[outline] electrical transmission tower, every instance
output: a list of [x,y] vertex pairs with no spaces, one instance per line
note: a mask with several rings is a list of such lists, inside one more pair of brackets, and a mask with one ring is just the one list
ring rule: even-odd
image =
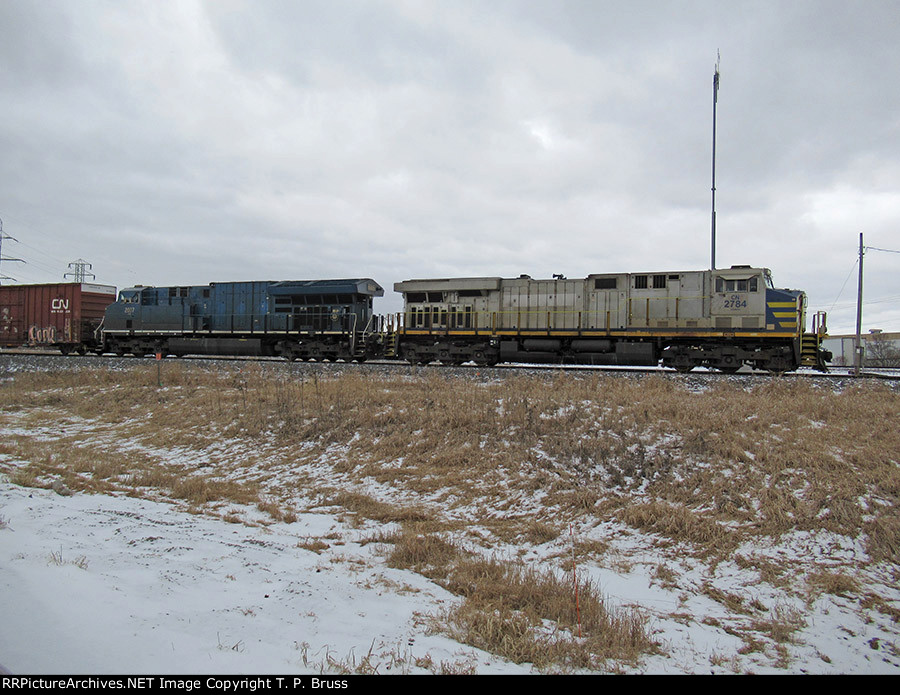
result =
[[68,264],[68,267],[73,270],[64,274],[64,278],[72,277],[75,282],[81,283],[85,282],[86,278],[96,279],[96,277],[93,273],[87,272],[92,268],[92,264],[89,263],[82,259],[77,259],[77,260]]
[[[13,241],[18,241],[18,240],[10,236],[3,231],[2,223],[2,219],[0,219],[0,262],[4,261],[9,262],[25,262],[23,259],[7,257],[2,256],[2,241],[5,239],[9,239]],[[15,281],[15,278],[1,274],[0,272],[0,282],[5,279]]]

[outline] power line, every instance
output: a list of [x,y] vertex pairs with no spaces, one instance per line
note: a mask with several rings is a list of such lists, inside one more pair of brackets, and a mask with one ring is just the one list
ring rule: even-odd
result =
[[852,265],[847,277],[844,282],[829,312],[833,310],[844,290],[847,283],[858,263],[858,259],[855,259],[853,265]]

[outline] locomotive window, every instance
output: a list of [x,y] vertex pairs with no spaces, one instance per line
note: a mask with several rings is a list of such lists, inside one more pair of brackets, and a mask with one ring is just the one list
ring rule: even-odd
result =
[[427,294],[429,302],[433,302],[438,303],[443,301],[443,292],[428,292]]
[[662,289],[666,287],[666,275],[653,275],[653,287],[656,289]]
[[205,298],[210,298],[210,289],[206,288],[207,289],[203,289],[202,293],[202,297]]
[[459,297],[479,297],[483,296],[482,290],[459,290]]
[[648,276],[644,275],[635,275],[634,278],[634,285],[635,289],[644,289],[648,288]]
[[617,289],[617,280],[616,276],[611,278],[599,278],[595,280],[595,289]]
[[726,279],[719,276],[716,280],[716,292],[754,292],[758,291],[758,278],[754,277],[747,279]]
[[426,294],[421,292],[412,292],[406,294],[406,299],[408,303],[422,303],[426,301]]

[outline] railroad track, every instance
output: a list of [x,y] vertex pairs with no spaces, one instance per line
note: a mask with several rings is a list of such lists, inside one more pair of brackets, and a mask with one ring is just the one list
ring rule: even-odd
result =
[[[501,364],[491,367],[470,364],[458,366],[443,365],[436,363],[424,366],[414,366],[399,360],[373,360],[363,363],[332,361],[289,362],[280,357],[196,355],[181,357],[166,357],[161,364],[182,360],[186,361],[240,363],[262,363],[274,365],[290,366],[294,369],[324,370],[359,369],[365,371],[381,369],[421,373],[431,370],[439,371],[462,372],[473,374],[495,374],[525,372],[587,372],[630,375],[639,374],[660,374],[676,377],[690,377],[714,380],[727,378],[745,380],[765,378],[815,378],[827,380],[841,380],[874,379],[900,382],[900,369],[888,370],[865,370],[859,375],[854,374],[851,368],[837,367],[826,373],[805,369],[780,375],[750,370],[726,373],[700,368],[681,374],[671,369],[660,367],[632,367],[601,365],[569,364]],[[153,357],[120,357],[112,355],[74,355],[64,356],[56,352],[24,349],[0,350],[0,368],[5,358],[26,363],[29,358],[35,358],[35,364],[46,362],[57,368],[63,368],[67,365],[81,365],[99,362],[114,365],[135,363],[140,360],[154,362]]]

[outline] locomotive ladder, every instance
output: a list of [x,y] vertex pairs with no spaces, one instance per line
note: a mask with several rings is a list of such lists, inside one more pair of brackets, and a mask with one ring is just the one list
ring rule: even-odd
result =
[[811,367],[823,372],[828,372],[824,359],[821,347],[822,339],[827,334],[825,312],[817,312],[814,316],[813,320],[812,331],[808,333],[803,333],[801,337],[800,365],[806,367]]
[[383,349],[383,356],[390,359],[398,356],[399,350],[399,333],[398,328],[399,320],[392,316],[383,319],[381,329],[381,334]]
[[[362,332],[354,331],[351,340],[354,354],[367,355],[370,349],[377,350],[372,355],[390,358],[395,357],[399,351],[399,333],[392,317],[371,316]],[[380,344],[380,347],[375,347],[375,344]]]

